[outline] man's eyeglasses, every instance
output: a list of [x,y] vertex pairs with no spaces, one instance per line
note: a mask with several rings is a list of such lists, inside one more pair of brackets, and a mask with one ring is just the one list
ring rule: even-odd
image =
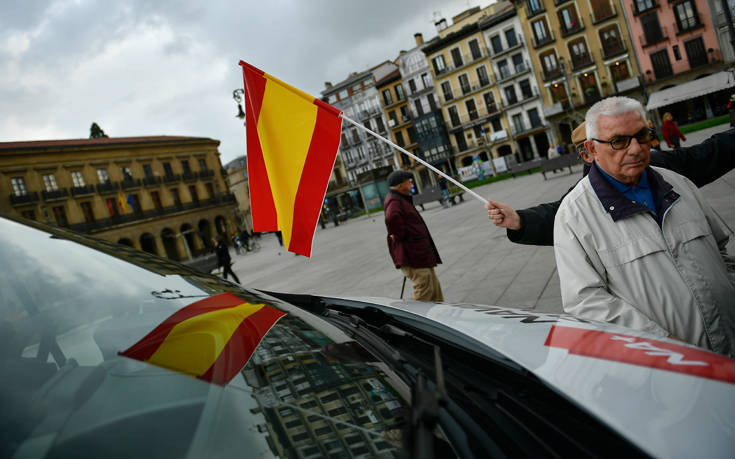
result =
[[597,142],[609,144],[613,150],[622,150],[628,148],[632,139],[635,138],[639,144],[649,143],[654,139],[650,129],[646,127],[642,129],[637,133],[631,136],[621,135],[615,136],[607,141],[593,138],[592,140]]

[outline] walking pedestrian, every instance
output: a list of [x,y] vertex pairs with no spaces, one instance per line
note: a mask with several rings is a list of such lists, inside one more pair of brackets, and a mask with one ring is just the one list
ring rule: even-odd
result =
[[686,137],[682,133],[674,121],[671,113],[667,112],[663,115],[663,122],[661,127],[663,136],[665,140],[670,148],[676,148],[680,147],[680,139],[686,142]]
[[387,178],[390,189],[384,203],[388,248],[395,266],[412,282],[414,291],[412,299],[419,301],[444,301],[440,284],[433,267],[442,262],[433,240],[424,221],[414,206],[411,194],[411,188],[412,174],[406,171],[398,170],[390,173]]
[[228,248],[224,241],[223,235],[217,235],[217,237],[212,240],[217,258],[218,267],[222,267],[222,274],[224,279],[227,280],[228,272],[232,277],[236,283],[240,283],[239,279],[231,269],[231,259]]

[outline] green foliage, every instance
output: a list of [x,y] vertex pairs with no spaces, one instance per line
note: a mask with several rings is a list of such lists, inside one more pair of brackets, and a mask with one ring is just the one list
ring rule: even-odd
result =
[[730,122],[730,114],[714,118],[705,120],[695,123],[680,127],[680,129],[684,134],[696,131],[705,129]]

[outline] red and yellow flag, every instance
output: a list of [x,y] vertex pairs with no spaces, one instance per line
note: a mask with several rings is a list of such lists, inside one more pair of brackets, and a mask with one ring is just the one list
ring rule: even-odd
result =
[[289,251],[310,257],[314,234],[331,172],[335,162],[340,139],[341,121],[339,110],[283,82],[240,60],[243,71],[245,92],[248,172],[254,231],[259,232],[281,230],[285,246]]
[[118,354],[224,386],[241,371],[263,338],[271,328],[285,313],[263,304],[254,304],[246,303],[232,293],[222,293],[191,304],[177,311],[142,339],[128,349]]

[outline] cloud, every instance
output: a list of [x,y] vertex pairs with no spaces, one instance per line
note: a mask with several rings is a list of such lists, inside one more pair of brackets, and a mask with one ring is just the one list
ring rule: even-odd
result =
[[8,1],[0,2],[0,127],[0,141],[88,137],[90,123],[97,122],[110,136],[169,135],[203,136],[220,140],[223,164],[243,153],[245,144],[243,123],[234,117],[236,109],[231,90],[243,86],[238,61],[242,59],[316,96],[324,89],[324,81],[340,82],[351,72],[363,70],[398,56],[400,50],[415,47],[413,33],[422,32],[427,40],[434,36],[433,13],[439,9],[448,19],[467,7],[467,0],[440,1],[434,0],[347,2],[336,0],[288,0],[202,3],[182,0],[108,2],[99,0]]

